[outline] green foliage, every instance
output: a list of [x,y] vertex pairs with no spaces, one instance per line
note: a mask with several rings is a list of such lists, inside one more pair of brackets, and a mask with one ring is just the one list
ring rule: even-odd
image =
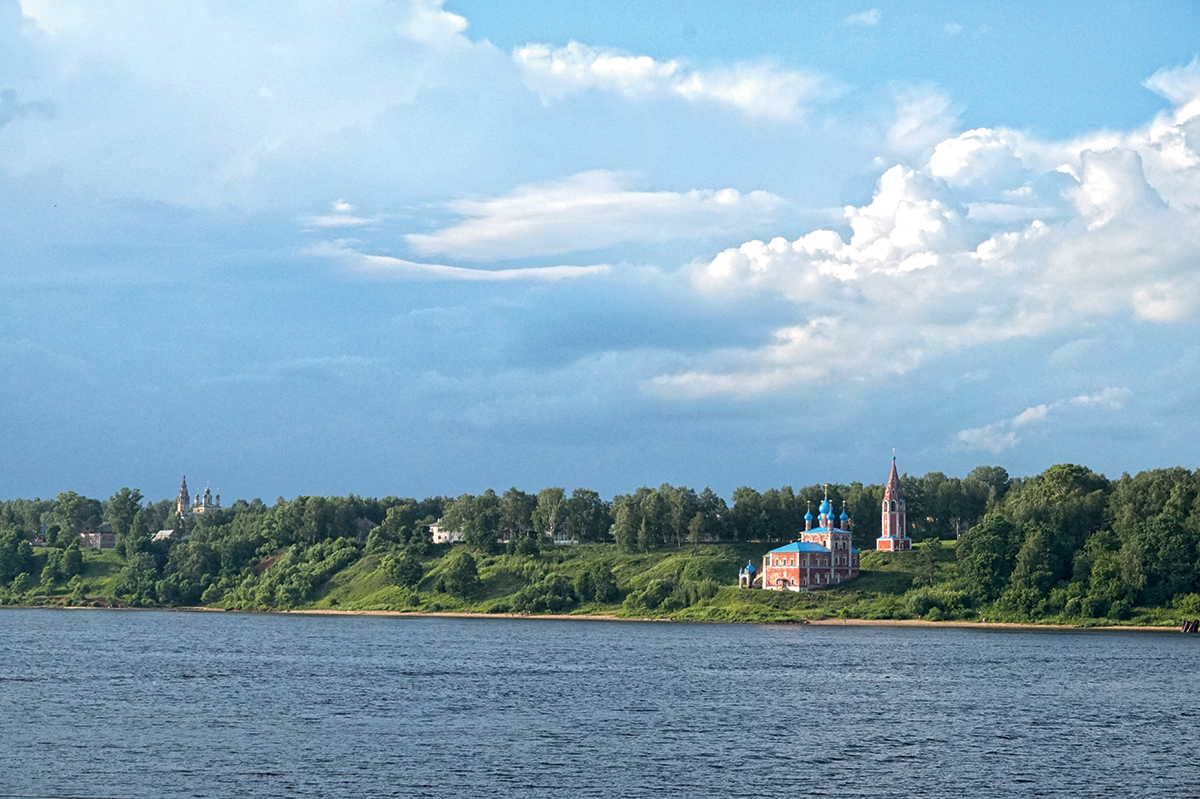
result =
[[[60,603],[113,595],[137,605],[215,604],[239,608],[344,607],[597,612],[710,620],[794,620],[800,617],[966,618],[982,613],[989,618],[1094,624],[1120,622],[1167,624],[1187,613],[1199,614],[1200,578],[1200,474],[1177,467],[1109,480],[1083,467],[1065,464],[1031,478],[1012,480],[1001,467],[979,467],[960,480],[937,472],[903,477],[911,535],[919,542],[912,552],[861,554],[862,576],[851,583],[798,595],[733,589],[737,567],[801,531],[805,509],[825,495],[826,487],[736,489],[731,508],[714,493],[665,484],[604,500],[588,489],[493,493],[419,499],[303,496],[271,505],[240,500],[220,513],[206,514],[185,526],[182,541],[150,544],[151,532],[172,525],[172,502],[145,502],[135,489],[123,488],[103,503],[65,491],[57,499],[0,501],[0,587],[5,602]],[[854,483],[827,487],[831,502],[848,510],[859,548],[872,549],[883,486]],[[80,552],[75,532],[98,523],[102,514],[118,532],[122,552]],[[427,526],[437,518],[458,523],[475,549],[430,547]],[[542,547],[534,528],[566,530],[583,542],[616,542],[568,548]],[[32,548],[30,540],[44,523],[49,546]],[[501,530],[511,539],[505,555],[496,554],[494,543]],[[22,591],[10,590],[22,573]],[[38,591],[29,575],[42,576]]]
[[33,571],[32,549],[29,543],[16,528],[10,527],[0,531],[0,582],[9,582],[19,574]]
[[957,554],[959,573],[968,589],[982,599],[993,599],[999,595],[1012,573],[1016,560],[1018,532],[1014,525],[998,513],[986,515],[981,523],[969,529],[958,543]]
[[386,555],[381,562],[382,568],[392,582],[396,585],[404,587],[413,587],[419,584],[424,575],[424,569],[418,557],[406,551]]
[[646,587],[639,591],[633,592],[626,597],[623,607],[627,610],[636,611],[652,611],[658,609],[674,589],[674,582],[670,579],[654,579]]
[[9,589],[16,595],[21,595],[32,589],[35,584],[31,575],[25,572],[21,572],[13,579]]
[[478,595],[480,590],[480,582],[476,560],[465,547],[457,547],[450,556],[443,576],[445,592],[461,599],[470,599]]
[[576,577],[574,584],[574,593],[580,602],[594,602],[604,604],[615,602],[618,597],[619,593],[615,577],[611,568],[603,563],[594,563]]
[[82,553],[77,539],[71,542],[63,552],[60,567],[61,576],[66,579],[71,579],[83,573],[84,565]]
[[907,611],[915,617],[932,620],[961,617],[971,607],[966,592],[952,590],[946,586],[924,587],[911,590],[904,597],[904,604]]
[[134,520],[135,515],[142,510],[141,505],[143,498],[139,490],[124,487],[109,498],[105,510],[105,517],[113,529],[119,554],[125,554],[128,539]]
[[70,491],[58,494],[53,516],[60,529],[58,540],[54,542],[65,546],[69,540],[77,537],[79,532],[94,528],[102,522],[102,506],[99,500],[89,498]]
[[118,590],[130,605],[137,607],[154,606],[157,602],[156,580],[159,576],[156,561],[149,552],[139,552],[130,557],[121,573],[121,580]]
[[524,587],[512,598],[511,606],[514,611],[522,613],[533,613],[548,612],[559,613],[568,610],[576,604],[579,600],[571,580],[567,575],[559,573],[551,573],[537,583]]

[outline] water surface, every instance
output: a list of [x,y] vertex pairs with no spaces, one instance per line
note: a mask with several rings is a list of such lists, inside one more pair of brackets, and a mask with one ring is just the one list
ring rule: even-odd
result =
[[157,612],[4,610],[0,620],[0,794],[95,797],[650,796],[907,796],[1196,797],[1200,748],[1199,635],[1138,633],[806,626],[698,625],[585,621],[307,616]]

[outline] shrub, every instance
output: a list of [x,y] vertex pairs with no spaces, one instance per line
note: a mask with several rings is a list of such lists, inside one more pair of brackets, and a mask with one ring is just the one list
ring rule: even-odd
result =
[[455,553],[450,557],[444,578],[444,585],[446,592],[461,599],[469,599],[477,596],[480,589],[480,583],[476,560],[464,546],[456,549]]
[[1132,614],[1132,607],[1129,601],[1124,598],[1112,603],[1109,609],[1109,617],[1118,620],[1126,620],[1130,618]]
[[512,608],[519,612],[561,612],[570,608],[578,601],[572,582],[565,574],[551,573],[538,583],[525,586],[512,598]]
[[417,585],[424,576],[424,568],[417,558],[407,552],[385,555],[381,562],[381,567],[390,580],[396,585],[403,587],[412,587]]
[[1194,593],[1177,595],[1172,602],[1173,606],[1183,615],[1191,617],[1200,616],[1200,594]]

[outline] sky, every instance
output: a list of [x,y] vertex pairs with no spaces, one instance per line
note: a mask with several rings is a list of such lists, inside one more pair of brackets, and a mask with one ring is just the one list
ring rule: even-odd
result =
[[665,482],[718,491],[886,479],[893,448],[902,472],[960,475],[983,463],[1031,476],[1058,462],[1082,463],[1108,475],[1197,463],[1200,418],[1200,7],[1192,2],[661,3],[445,0],[146,1],[0,0],[0,498],[51,496],[65,489],[103,498],[128,485],[155,499],[175,495],[181,475],[230,499],[324,494],[423,496],[581,485],[609,495]]

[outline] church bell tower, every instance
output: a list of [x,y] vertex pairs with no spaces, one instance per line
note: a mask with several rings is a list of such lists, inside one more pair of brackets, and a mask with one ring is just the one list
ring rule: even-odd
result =
[[905,501],[902,494],[895,456],[893,455],[891,471],[882,502],[881,535],[877,540],[877,551],[904,551],[911,550],[911,540],[906,533],[906,516]]

